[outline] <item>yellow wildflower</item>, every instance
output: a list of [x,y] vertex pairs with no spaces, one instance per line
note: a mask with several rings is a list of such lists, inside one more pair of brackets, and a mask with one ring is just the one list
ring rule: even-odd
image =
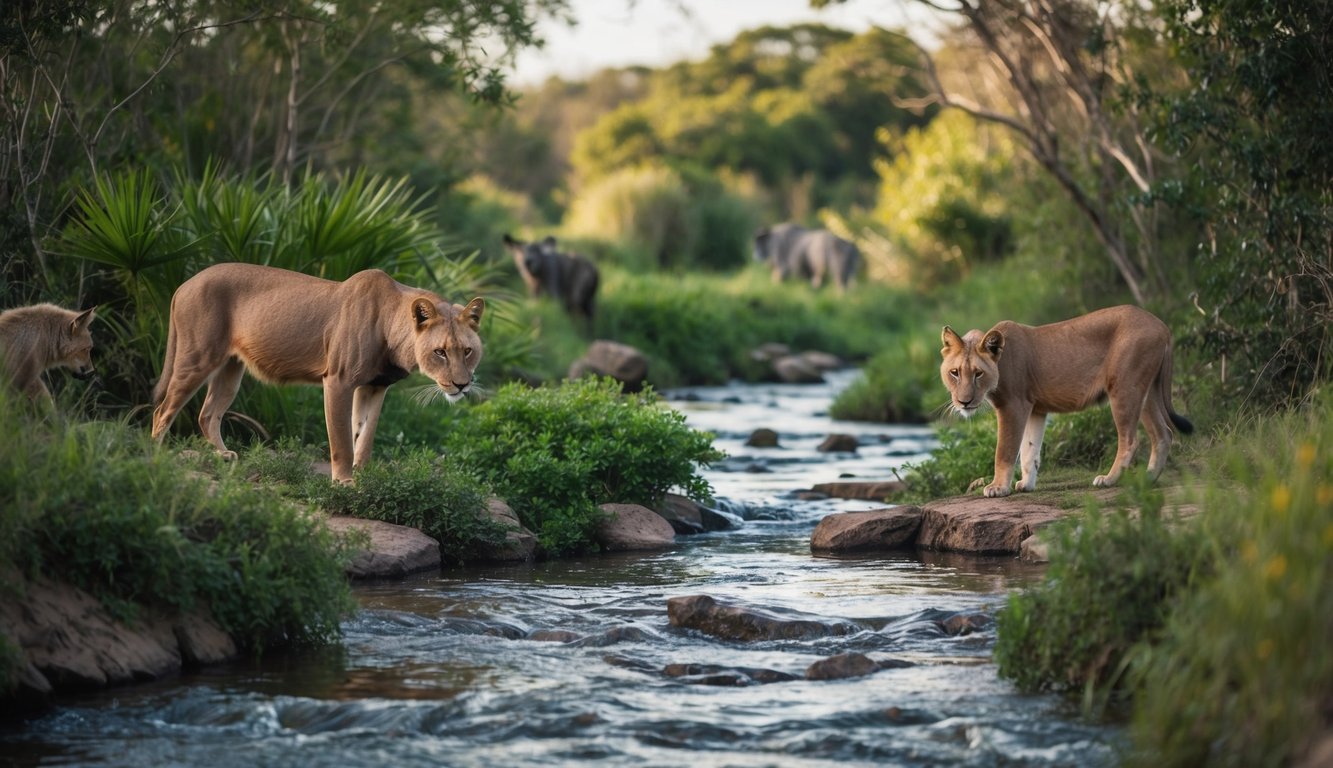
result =
[[1278,485],[1273,489],[1271,497],[1271,505],[1274,511],[1280,514],[1285,514],[1290,506],[1291,500],[1291,490],[1285,485]]
[[1264,573],[1266,578],[1271,581],[1279,580],[1285,574],[1287,567],[1287,560],[1284,555],[1278,554],[1268,561],[1264,568]]

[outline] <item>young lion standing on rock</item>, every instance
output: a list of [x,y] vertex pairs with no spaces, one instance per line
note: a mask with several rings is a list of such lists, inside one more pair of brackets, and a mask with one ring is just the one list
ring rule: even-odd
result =
[[161,377],[154,391],[153,437],[161,442],[179,410],[206,381],[209,388],[198,419],[204,435],[226,459],[236,457],[221,441],[220,420],[234,399],[246,369],[260,379],[274,383],[315,383],[323,386],[333,481],[351,483],[353,468],[367,464],[387,387],[418,369],[433,379],[450,403],[458,401],[469,391],[483,350],[478,330],[485,302],[477,297],[465,306],[451,305],[431,292],[402,285],[380,270],[363,270],[340,283],[277,268],[238,263],[210,266],[182,284],[173,297],[166,354]]
[[52,304],[39,304],[0,312],[0,378],[35,400],[51,401],[51,395],[40,375],[45,371],[57,367],[69,367],[77,378],[89,378],[94,372],[91,356],[93,341],[89,330],[96,309],[89,309],[82,312],[68,310]]
[[1041,447],[1048,414],[1080,411],[1109,398],[1118,437],[1117,455],[1109,472],[1094,479],[1094,486],[1113,486],[1133,459],[1137,446],[1137,425],[1141,420],[1152,442],[1148,470],[1154,480],[1164,467],[1173,438],[1172,425],[1186,435],[1194,430],[1190,422],[1173,411],[1171,404],[1172,349],[1169,330],[1159,318],[1135,306],[1121,306],[1096,311],[1070,320],[1036,327],[1003,320],[985,334],[973,329],[961,338],[948,326],[943,327],[941,378],[951,395],[952,408],[967,418],[988,400],[997,412],[998,432],[993,481],[983,489],[987,498],[1010,495],[1015,460],[1021,452],[1021,476],[1017,488],[1022,491],[1035,490]]

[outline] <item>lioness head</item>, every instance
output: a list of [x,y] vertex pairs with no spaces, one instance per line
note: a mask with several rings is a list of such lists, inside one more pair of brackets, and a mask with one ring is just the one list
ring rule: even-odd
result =
[[1004,345],[1004,337],[998,330],[991,330],[983,336],[980,330],[971,330],[962,338],[948,326],[944,326],[942,333],[942,361],[940,372],[942,381],[951,394],[951,407],[964,418],[973,415],[999,383],[998,361]]
[[58,358],[53,364],[67,366],[77,378],[84,379],[90,378],[95,372],[91,357],[93,342],[89,327],[95,316],[95,308],[90,308],[74,316],[62,330],[57,345]]
[[416,360],[420,369],[435,382],[450,403],[456,402],[465,396],[472,386],[474,372],[482,357],[483,349],[478,330],[485,305],[483,298],[475,298],[465,306],[436,303],[426,297],[419,297],[410,304],[415,331],[414,343]]

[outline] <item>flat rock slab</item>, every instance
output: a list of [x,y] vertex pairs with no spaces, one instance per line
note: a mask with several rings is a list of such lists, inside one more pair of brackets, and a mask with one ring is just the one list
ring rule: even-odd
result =
[[436,540],[417,529],[381,521],[341,516],[327,518],[326,525],[338,535],[351,531],[364,531],[369,537],[369,544],[365,549],[359,550],[347,567],[346,572],[349,578],[356,580],[399,578],[413,573],[439,568],[441,564],[440,546]]
[[230,636],[208,617],[201,615],[144,615],[133,627],[115,619],[94,596],[76,587],[42,578],[29,581],[15,575],[8,578],[8,583],[22,582],[21,587],[0,598],[0,631],[26,658],[19,671],[19,689],[9,693],[17,701],[39,704],[52,693],[85,690],[162,678],[187,668],[236,658],[238,649]]
[[924,513],[921,508],[912,505],[892,508],[832,514],[820,520],[811,538],[811,550],[818,552],[860,552],[915,548]]
[[860,631],[864,628],[852,621],[837,619],[827,619],[809,614],[772,608],[762,608],[724,603],[706,595],[694,595],[668,599],[668,618],[672,627],[693,629],[721,639],[746,642],[770,640],[791,640],[850,635]]
[[987,498],[980,496],[957,497],[933,501],[923,506],[924,513],[917,539],[917,548],[978,554],[1019,554],[1022,543],[1039,529],[1075,512],[1026,500],[1020,494],[1004,498]]
[[829,497],[847,499],[882,502],[906,489],[905,483],[895,480],[885,481],[841,481],[815,484],[811,490]]

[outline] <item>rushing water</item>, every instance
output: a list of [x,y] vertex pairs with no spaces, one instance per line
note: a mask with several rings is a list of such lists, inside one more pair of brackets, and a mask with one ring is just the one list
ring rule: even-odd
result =
[[[844,476],[881,480],[934,447],[929,429],[830,422],[824,412],[846,373],[824,386],[731,386],[672,393],[672,403],[698,428],[712,431],[730,458],[707,473],[724,507],[746,519],[731,531],[685,537],[670,551],[452,571],[355,589],[362,609],[345,624],[343,646],[211,669],[174,680],[65,700],[60,707],[36,720],[0,725],[0,764],[136,766],[383,766],[613,765],[656,766],[1087,766],[1113,763],[1119,734],[1114,728],[1084,723],[1059,698],[1020,695],[998,678],[991,658],[994,628],[951,638],[937,620],[959,612],[992,614],[1006,591],[1030,582],[1040,572],[1009,559],[907,554],[853,558],[812,557],[809,534],[825,513],[877,507],[869,502],[800,499],[797,491]],[[736,644],[668,626],[666,599],[695,593],[753,606],[855,621],[864,628],[854,634],[811,640]],[[810,663],[848,651],[903,664],[865,677],[833,681],[800,680]],[[664,672],[673,663],[786,672],[798,679],[763,684],[709,685],[707,676],[671,677]],[[821,454],[815,447],[830,432],[855,433],[862,446],[855,454]],[[749,449],[743,443],[756,426],[778,430],[781,448]]]

